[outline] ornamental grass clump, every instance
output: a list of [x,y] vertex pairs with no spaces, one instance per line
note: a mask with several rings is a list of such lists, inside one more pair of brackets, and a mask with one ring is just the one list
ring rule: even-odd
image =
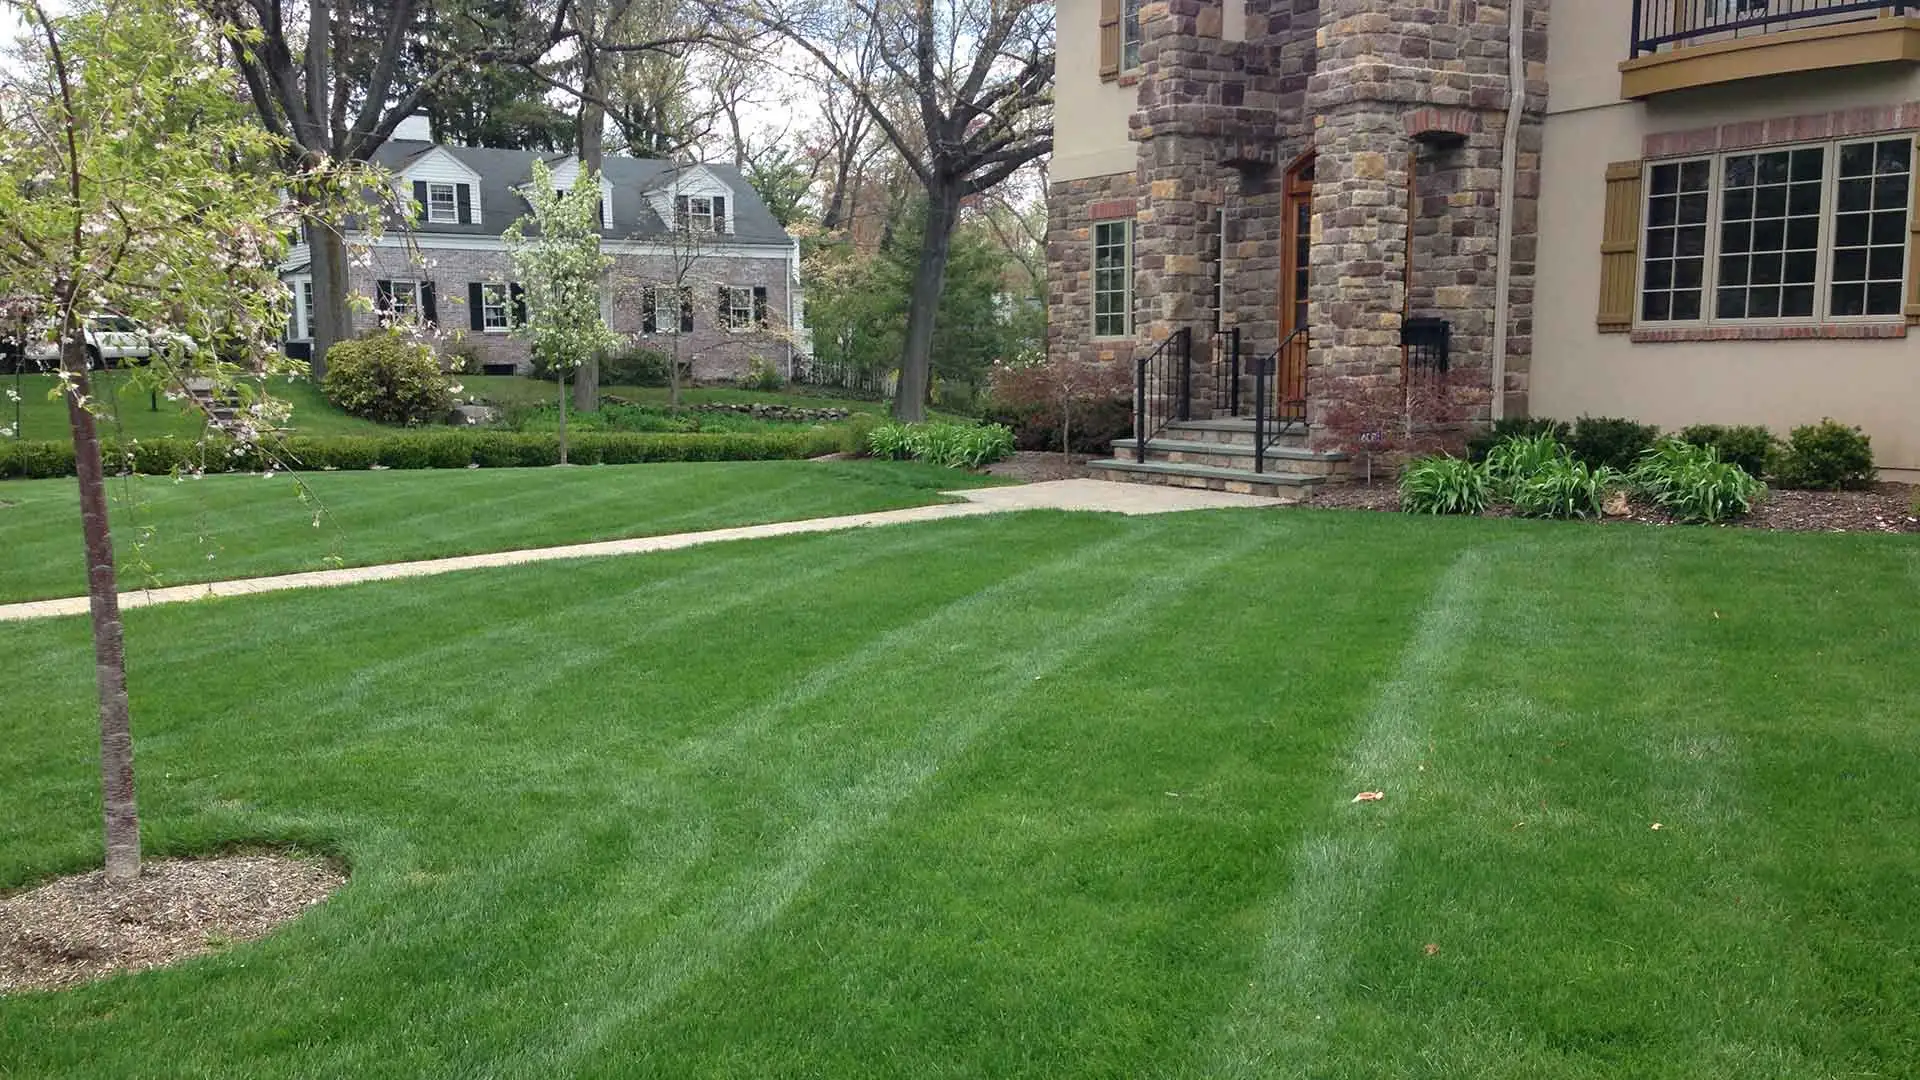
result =
[[1486,470],[1482,465],[1447,455],[1438,455],[1415,460],[1403,472],[1400,483],[1401,508],[1408,513],[1427,514],[1478,514],[1486,508],[1492,497],[1492,487]]
[[1544,432],[1538,435],[1509,437],[1497,444],[1487,453],[1484,466],[1495,497],[1511,499],[1520,485],[1547,467],[1572,461],[1569,450],[1552,434]]
[[1698,445],[1679,439],[1664,439],[1645,452],[1629,477],[1637,492],[1686,522],[1715,523],[1748,513],[1766,487],[1738,464],[1722,460],[1715,447]]
[[892,459],[912,459],[953,468],[977,468],[1004,458],[1014,451],[1014,437],[1011,429],[1001,424],[977,425],[932,422],[913,424],[890,422],[876,427],[868,436],[868,449],[874,456]]
[[1513,484],[1509,496],[1516,514],[1525,517],[1569,519],[1602,516],[1608,491],[1622,483],[1623,475],[1609,466],[1594,467],[1568,457],[1549,459]]

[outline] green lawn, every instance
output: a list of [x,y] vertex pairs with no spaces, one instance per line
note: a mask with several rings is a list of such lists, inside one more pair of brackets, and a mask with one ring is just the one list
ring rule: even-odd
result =
[[[94,372],[95,393],[107,408],[99,423],[104,438],[196,437],[206,429],[204,418],[177,403],[128,385],[129,373],[119,371]],[[293,405],[287,428],[303,435],[374,434],[395,430],[387,426],[347,414],[329,404],[311,381],[279,377],[263,381],[264,392]],[[53,393],[58,383],[52,375],[23,375],[19,379],[21,439],[65,441],[71,437],[65,400]],[[13,403],[0,400],[0,428],[14,425]],[[12,390],[16,381],[10,376],[0,376],[0,388]]]
[[[274,476],[224,475],[178,481],[164,476],[110,479],[122,589],[650,535],[881,510],[948,501],[939,492],[997,482],[971,473],[912,462],[851,461],[847,462],[766,461],[756,462],[670,463],[580,468],[324,472]],[[53,479],[0,483],[0,603],[81,594],[86,588],[75,480]]]
[[[354,867],[346,889],[271,939],[181,966],[66,992],[0,998],[0,1075],[274,1077],[1498,1078],[1911,1077],[1920,1072],[1920,740],[1915,733],[1920,553],[1903,539],[1442,519],[1296,510],[1156,517],[1027,514],[144,610],[127,619],[143,815],[151,852],[192,852],[244,841],[291,842],[338,853]],[[0,627],[15,678],[0,701],[0,889],[99,858],[91,661],[82,620]]]

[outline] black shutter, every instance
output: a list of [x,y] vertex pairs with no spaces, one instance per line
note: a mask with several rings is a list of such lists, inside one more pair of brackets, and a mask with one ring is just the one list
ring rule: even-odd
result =
[[717,326],[721,329],[731,329],[730,297],[728,286],[722,285],[718,287]]
[[655,288],[649,287],[644,287],[641,294],[642,312],[642,333],[650,335],[658,332],[655,310],[656,296]]
[[518,283],[513,283],[508,287],[512,306],[512,318],[515,325],[524,326],[528,321],[528,313],[524,287]]
[[690,200],[688,196],[677,196],[676,201],[676,220],[671,224],[675,227],[683,227],[689,224]]
[[713,221],[713,232],[718,233],[725,233],[729,231],[726,226],[726,220],[725,207],[726,201],[724,197],[717,196],[712,199]]
[[472,224],[471,186],[467,184],[460,184],[456,186],[457,208],[457,221],[462,224]]
[[604,196],[598,201],[598,205],[599,222],[603,228],[607,227],[608,220],[607,213],[607,202]]
[[470,312],[470,330],[481,331],[485,330],[484,317],[484,291],[482,283],[474,282],[469,284],[468,297]]
[[753,308],[755,325],[760,328],[765,328],[769,325],[768,312],[768,289],[763,286],[756,286],[753,290]]
[[420,284],[420,296],[423,321],[428,324],[437,325],[437,311],[435,285],[431,280]]
[[419,205],[417,221],[424,224],[428,219],[428,194],[427,183],[423,181],[414,181],[413,186],[414,199]]
[[390,316],[393,306],[393,284],[391,280],[385,279],[376,280],[376,314],[383,318]]
[[681,286],[680,291],[681,305],[680,318],[680,330],[684,333],[691,333],[694,328],[694,306],[693,291],[690,286]]

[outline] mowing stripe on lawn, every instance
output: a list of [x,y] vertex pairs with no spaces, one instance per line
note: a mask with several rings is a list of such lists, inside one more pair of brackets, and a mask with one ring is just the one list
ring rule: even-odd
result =
[[[1327,1034],[1334,1025],[1347,958],[1331,951],[1336,927],[1365,907],[1398,853],[1394,806],[1418,795],[1416,765],[1429,730],[1446,700],[1445,683],[1460,661],[1477,623],[1489,576],[1487,550],[1475,547],[1458,556],[1440,579],[1392,676],[1380,689],[1339,769],[1340,780],[1325,793],[1326,804],[1335,808],[1321,829],[1307,833],[1292,857],[1292,884],[1266,917],[1270,930],[1250,974],[1250,987],[1238,996],[1201,1062],[1184,1073],[1218,1079],[1312,1074]],[[1360,790],[1385,790],[1383,803],[1353,804],[1348,801]]]
[[[712,970],[745,941],[778,918],[822,866],[884,825],[898,807],[995,727],[1035,683],[1068,667],[1092,648],[1126,629],[1133,620],[1211,573],[1249,554],[1264,537],[1254,534],[1172,574],[1142,578],[1122,561],[1100,558],[1114,548],[1139,546],[1139,536],[1123,536],[1077,551],[936,610],[916,624],[881,635],[851,657],[807,680],[803,688],[758,711],[752,723],[725,729],[725,740],[691,739],[677,759],[689,767],[755,734],[778,714],[790,713],[829,687],[856,678],[873,664],[897,659],[903,647],[918,639],[941,640],[938,624],[972,619],[978,611],[1053,579],[1089,571],[1109,578],[1114,601],[1086,608],[1066,625],[1042,622],[1039,638],[991,680],[985,698],[944,710],[920,724],[910,744],[873,765],[867,776],[849,790],[817,790],[807,802],[816,813],[786,836],[774,861],[739,872],[731,883],[621,965],[634,981],[615,1007],[587,1017],[563,1042],[545,1041],[527,1058],[506,1064],[497,1075],[555,1075],[594,1052],[623,1027],[674,997],[687,982]],[[1000,640],[995,651],[1017,646]],[[1103,595],[1096,587],[1084,595]]]

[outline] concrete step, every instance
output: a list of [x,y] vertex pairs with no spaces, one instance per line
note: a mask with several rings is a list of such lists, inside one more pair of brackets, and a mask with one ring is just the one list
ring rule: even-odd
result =
[[[1250,437],[1246,443],[1199,441],[1162,437],[1149,441],[1146,455],[1149,462],[1202,465],[1219,468],[1252,471],[1256,454]],[[1342,452],[1316,451],[1297,446],[1280,445],[1268,448],[1265,456],[1270,471],[1277,471],[1329,476],[1346,472],[1348,455]],[[1115,458],[1129,461],[1135,457],[1136,440],[1121,439],[1114,441],[1112,451]]]
[[1327,477],[1287,472],[1255,473],[1249,470],[1216,468],[1207,466],[1153,462],[1139,463],[1121,458],[1090,461],[1088,468],[1093,479],[1112,480],[1185,487],[1298,500],[1308,490],[1326,482]]
[[[1163,433],[1164,437],[1187,441],[1208,441],[1252,445],[1255,427],[1252,418],[1220,418],[1204,420],[1172,421],[1167,424]],[[1305,447],[1309,433],[1306,425],[1295,423],[1279,430],[1278,444]]]

